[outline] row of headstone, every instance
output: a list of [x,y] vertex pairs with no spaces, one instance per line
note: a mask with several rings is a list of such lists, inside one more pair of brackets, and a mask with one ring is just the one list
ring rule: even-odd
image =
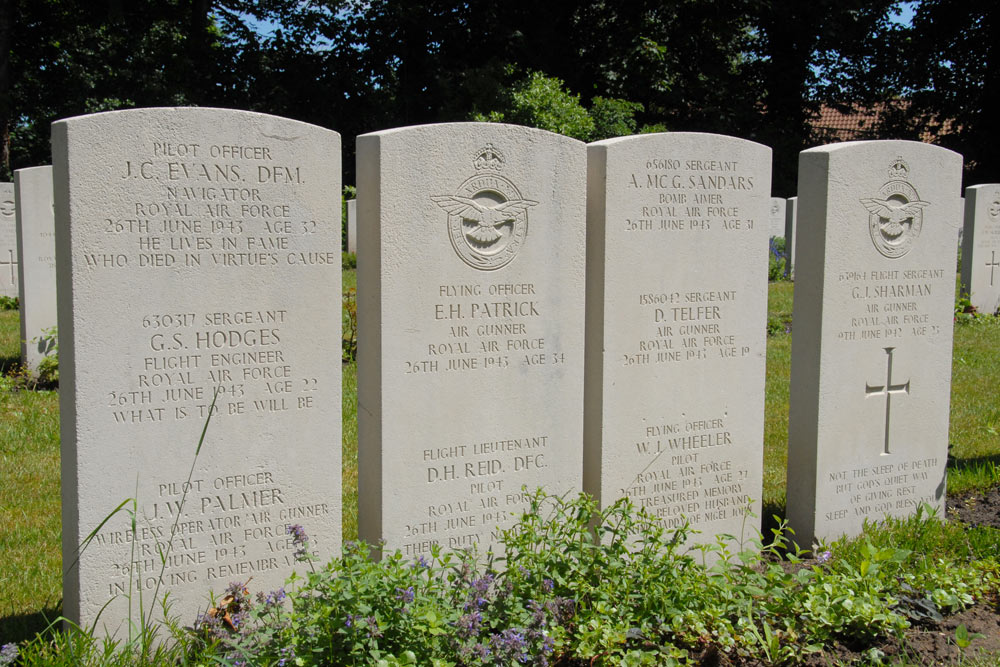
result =
[[[435,548],[488,550],[540,485],[553,495],[588,490],[604,507],[626,496],[671,526],[692,523],[692,544],[739,530],[761,500],[770,148],[734,137],[688,133],[645,135],[587,144],[547,132],[509,125],[460,123],[403,128],[360,136],[357,141],[359,536],[416,558]],[[116,630],[140,591],[147,601],[170,589],[174,613],[192,615],[210,591],[252,576],[258,588],[278,587],[295,560],[290,524],[303,524],[319,557],[335,554],[340,545],[340,139],[335,132],[257,113],[208,109],[145,109],[67,119],[52,126],[61,345],[64,543],[66,617]],[[948,405],[954,244],[937,243],[955,227],[962,159],[954,153],[921,143],[863,142],[804,152],[799,166],[804,223],[793,349],[788,508],[800,544],[856,531],[862,519],[911,513],[918,501],[942,502]],[[125,512],[108,519],[77,559],[76,546],[126,498],[134,499],[135,533]]]

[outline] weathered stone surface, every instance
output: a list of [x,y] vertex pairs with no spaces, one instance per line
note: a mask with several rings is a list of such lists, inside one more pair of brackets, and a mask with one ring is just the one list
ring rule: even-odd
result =
[[559,494],[581,490],[582,463],[586,146],[581,142],[540,130],[490,123],[460,123],[407,127],[358,137],[359,489],[359,531],[362,538],[412,557],[428,553],[435,543],[446,549],[478,548],[480,554],[496,542],[496,526],[508,526],[526,506],[522,486]]
[[673,528],[687,521],[699,532],[690,542],[714,543],[716,534],[746,535],[747,509],[759,516],[762,485],[764,386],[771,150],[759,144],[727,136],[693,133],[664,133],[614,139],[590,144],[588,166],[588,286],[584,488],[606,507],[625,495]]
[[34,371],[45,356],[57,348],[57,339],[53,334],[57,324],[56,280],[52,172],[51,166],[15,170],[14,179],[16,198],[18,277],[20,304],[21,361]]
[[865,519],[910,515],[923,501],[943,512],[948,436],[956,246],[962,164],[961,155],[932,145],[902,141],[870,141],[820,147],[801,153],[798,178],[802,226],[798,240],[791,370],[787,513],[799,544],[859,533]]
[[353,199],[346,202],[347,212],[347,252],[357,253],[357,200]]
[[985,184],[966,188],[964,215],[964,233],[961,240],[962,254],[961,280],[963,293],[968,293],[971,302],[981,313],[994,314],[1000,307],[1000,184]]
[[[252,580],[252,592],[278,588],[294,567],[294,549],[286,527],[300,523],[310,537],[310,550],[325,559],[339,550],[341,539],[341,467],[340,138],[335,132],[291,120],[249,112],[199,108],[133,109],[73,118],[53,123],[56,242],[59,300],[64,564],[74,564],[78,547],[94,529],[98,531],[64,578],[64,614],[82,625],[123,633],[130,611],[135,622],[140,598],[147,614],[160,614],[155,600],[170,592],[171,614],[188,623],[231,583]],[[98,526],[118,507],[136,513],[135,533],[124,510]]]
[[18,297],[18,281],[16,223],[14,189],[14,183],[0,183],[0,296]]

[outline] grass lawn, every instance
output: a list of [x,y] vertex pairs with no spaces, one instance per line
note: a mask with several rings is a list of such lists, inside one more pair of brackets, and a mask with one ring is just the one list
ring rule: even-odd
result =
[[[53,619],[59,614],[61,591],[58,400],[55,391],[7,391],[0,385],[0,464],[3,470],[0,497],[0,642],[23,640],[45,627],[44,618]],[[1000,481],[1000,472],[994,466],[1000,465],[1000,398],[996,390],[1000,377],[1000,324],[972,324],[955,327],[950,439],[952,457],[948,488],[954,492],[990,487]],[[786,443],[791,334],[780,330],[768,339],[765,411],[764,478],[764,515],[784,514]],[[343,538],[354,539],[357,535],[357,428],[356,363],[343,365]],[[0,371],[10,371],[19,356],[17,311],[0,311]],[[770,284],[769,313],[773,321],[791,321],[792,283]],[[344,289],[357,284],[354,270],[344,271]]]

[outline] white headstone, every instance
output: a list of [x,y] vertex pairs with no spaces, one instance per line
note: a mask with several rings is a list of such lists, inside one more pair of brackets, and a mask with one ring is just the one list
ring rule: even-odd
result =
[[[278,588],[294,567],[294,548],[285,530],[300,523],[311,538],[310,549],[323,559],[340,550],[341,464],[340,145],[338,133],[300,122],[251,112],[204,108],[161,108],[109,112],[54,122],[53,142],[60,339],[64,601],[64,615],[79,624],[122,633],[129,616],[137,622],[140,593],[144,611],[158,617],[157,599],[170,592],[170,614],[189,621],[232,582],[252,579],[251,591]],[[126,513],[113,515],[74,563],[78,544],[121,504],[138,515],[134,536]],[[217,390],[216,410],[196,459],[196,449]]]
[[943,512],[948,436],[957,227],[962,169],[962,156],[940,147],[910,141],[863,141],[816,148],[801,152],[798,182],[804,228],[798,242],[791,367],[787,516],[801,546],[808,547],[813,541],[860,533],[864,520],[912,514],[923,501]]
[[961,252],[963,241],[963,235],[965,223],[965,219],[964,217],[966,204],[966,200],[964,196],[961,199],[961,208],[963,216],[963,220],[961,225],[959,226],[958,235],[958,247]]
[[769,216],[768,221],[769,233],[769,237],[783,237],[785,233],[786,217],[787,199],[778,197],[771,197],[769,205]]
[[786,263],[785,272],[787,277],[794,280],[795,252],[798,212],[798,197],[792,197],[787,200],[785,215],[785,225],[784,230]]
[[1000,306],[1000,184],[984,184],[966,188],[964,216],[964,235],[962,241],[962,267],[961,274],[962,292],[968,294],[972,305],[983,314],[995,314]]
[[584,488],[605,507],[625,495],[673,528],[687,521],[701,534],[692,536],[692,542],[713,543],[717,534],[741,535],[748,509],[759,516],[762,488],[764,387],[766,348],[768,223],[771,164],[771,148],[745,140],[713,134],[670,133],[633,136],[590,144],[588,154],[588,298]]
[[359,136],[357,144],[359,233],[358,290],[359,338],[359,537],[411,557],[428,553],[435,542],[446,550],[477,548],[481,554],[496,541],[495,527],[509,525],[526,508],[526,495],[538,486],[557,494],[581,490],[582,465],[586,146],[581,142],[541,130],[491,123],[459,123],[410,127]]
[[14,183],[0,183],[0,296],[18,297],[18,282],[16,223]]
[[56,347],[56,340],[51,331],[57,327],[57,307],[52,169],[49,165],[17,170],[14,175],[17,216],[21,351],[22,362],[36,370],[40,361]]
[[351,199],[346,202],[347,214],[347,252],[357,253],[357,199]]
[[679,132],[628,137],[589,144],[587,226],[588,230],[587,377],[584,440],[584,489],[606,507],[625,495],[673,528],[687,520],[700,533],[692,541],[714,543],[717,534],[739,535],[749,509],[759,516],[763,468],[765,335],[767,316],[767,241],[772,149],[753,142],[719,135]]

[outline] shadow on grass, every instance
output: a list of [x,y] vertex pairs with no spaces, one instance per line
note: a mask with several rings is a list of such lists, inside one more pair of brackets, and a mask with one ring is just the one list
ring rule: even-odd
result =
[[0,355],[0,374],[5,374],[16,367],[20,365],[20,354],[13,356],[8,356]]
[[957,472],[962,472],[970,470],[979,470],[989,466],[991,464],[1000,468],[1000,454],[968,458],[956,458],[949,455],[947,465],[947,470],[953,470]]
[[23,614],[0,617],[0,642],[5,643],[20,643],[34,638],[37,634],[46,630],[55,619],[59,618],[62,613],[61,604],[30,614]]

